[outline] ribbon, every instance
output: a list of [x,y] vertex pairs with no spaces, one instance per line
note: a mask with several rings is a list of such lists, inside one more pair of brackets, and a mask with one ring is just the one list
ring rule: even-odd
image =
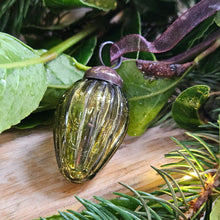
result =
[[[161,53],[166,52],[172,49],[176,45],[194,28],[203,21],[209,17],[213,15],[220,10],[220,0],[202,0],[184,13],[170,25],[168,29],[158,38],[152,42],[147,41],[143,36],[136,34],[127,35],[119,41],[114,43],[111,47],[110,50],[111,63],[113,63],[122,56],[127,53],[139,51],[143,51],[155,53]],[[217,39],[220,37],[220,31],[217,31],[205,41],[185,52],[169,59],[163,61],[162,65],[176,63],[182,63],[191,58],[206,48],[210,45]],[[146,69],[146,65],[153,63],[155,64],[155,61],[147,61],[144,69]],[[144,64],[144,61],[137,61],[137,65],[139,62],[139,67]],[[188,64],[184,66],[188,66]],[[180,73],[178,70],[178,74]]]

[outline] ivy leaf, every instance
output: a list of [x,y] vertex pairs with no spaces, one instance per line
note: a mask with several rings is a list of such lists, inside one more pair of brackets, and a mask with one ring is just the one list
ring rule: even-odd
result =
[[99,0],[100,1],[94,0],[61,0],[63,1],[57,0],[44,0],[45,5],[50,8],[55,9],[62,10],[60,9],[66,10],[74,8],[85,7],[90,7],[106,11],[111,10],[116,8],[117,4],[118,3],[114,0],[107,0],[103,1]]
[[220,218],[220,208],[219,210],[220,204],[220,197],[218,197],[215,202],[213,208],[212,206],[212,210],[210,214],[210,219],[215,220],[219,220]]
[[179,126],[187,130],[193,130],[198,129],[198,126],[203,124],[205,123],[203,119],[201,118],[200,111],[202,106],[206,101],[208,99],[209,95],[210,88],[208,86],[204,85],[197,85],[189,88],[185,90],[178,96],[173,104],[172,109],[172,114],[173,118]]
[[[45,70],[43,64],[37,64],[19,68],[1,68],[0,72],[0,132],[1,132],[20,122],[24,118],[26,117],[33,111],[38,107],[39,103],[43,96],[46,89],[46,77]],[[17,62],[39,56],[32,49],[13,37],[4,33],[0,33],[0,40],[1,44],[0,55],[0,63],[5,64],[15,62]]]
[[123,87],[126,96],[128,100],[129,108],[129,113],[130,121],[128,130],[128,134],[131,136],[141,135],[146,129],[162,108],[167,102],[168,99],[173,92],[175,83],[177,79],[173,79],[163,78],[151,80],[153,79],[149,78],[145,79],[141,71],[137,69],[135,60],[125,60],[119,69],[117,69],[118,74],[121,76],[124,82]]
[[50,109],[52,109],[56,107],[65,91],[75,82],[83,77],[84,71],[77,68],[74,61],[72,57],[71,57],[67,55],[63,54],[58,57],[45,65],[47,76],[47,80],[48,86],[43,98],[40,104],[39,110]]

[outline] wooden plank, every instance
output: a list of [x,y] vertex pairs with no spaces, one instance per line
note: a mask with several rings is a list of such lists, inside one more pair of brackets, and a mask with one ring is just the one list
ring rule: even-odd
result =
[[81,206],[79,202],[74,198],[74,195],[84,198],[92,200],[94,195],[103,197],[107,199],[114,197],[111,192],[121,192],[128,193],[130,192],[117,182],[123,182],[133,187],[138,190],[144,190],[150,192],[153,188],[161,183],[161,178],[149,167],[152,165],[158,167],[167,161],[163,155],[168,152],[176,148],[175,144],[170,140],[169,136],[182,137],[183,130],[167,130],[163,128],[156,127],[148,130],[145,134],[140,137],[127,137],[120,148],[113,157],[104,169],[100,171],[96,177],[92,180],[81,184],[74,184],[67,181],[58,171],[54,152],[52,131],[51,127],[40,128],[22,131],[14,130],[10,130],[0,135],[0,193],[1,197],[0,204],[0,212],[1,220],[11,220],[17,219],[28,220],[36,218],[40,216],[45,217],[50,215],[57,214],[58,210],[64,210],[68,208],[78,210]]

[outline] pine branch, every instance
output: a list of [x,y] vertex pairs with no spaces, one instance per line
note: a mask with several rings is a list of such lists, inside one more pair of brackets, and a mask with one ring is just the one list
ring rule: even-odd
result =
[[31,1],[29,0],[28,1],[22,0],[7,0],[0,4],[1,13],[0,14],[0,22],[1,24],[0,31],[3,31],[14,34],[18,34],[20,31],[22,24],[23,20],[27,14],[28,9],[31,3]]
[[[53,22],[56,15],[51,16],[51,14],[49,13],[47,8],[43,5],[43,1],[41,0],[6,0],[1,3],[0,4],[0,31],[19,36],[20,33],[23,26],[24,25],[39,25],[43,26],[45,24],[49,22],[47,21]],[[48,18],[49,14],[51,18]],[[46,16],[47,13],[47,17],[44,16]]]
[[[81,213],[71,210],[66,210],[69,212],[59,212],[60,216],[53,216],[45,219],[55,220],[62,219],[69,220],[82,219],[107,219],[111,220],[124,219],[135,219],[139,220],[146,219],[156,219],[160,220],[165,219],[200,219],[200,218],[206,210],[206,216],[210,215],[213,198],[217,195],[220,195],[220,179],[219,146],[214,141],[211,145],[195,134],[187,132],[186,134],[194,140],[179,141],[173,138],[173,140],[183,148],[165,155],[174,157],[176,162],[163,165],[161,169],[153,167],[153,168],[164,180],[166,184],[162,185],[159,190],[149,193],[141,191],[137,191],[126,184],[120,183],[134,194],[133,196],[121,193],[113,193],[119,196],[117,199],[107,200],[103,198],[94,196],[94,197],[99,203],[97,204],[87,200],[76,197],[76,199],[86,208]],[[207,166],[207,162],[209,162],[209,166]],[[176,161],[177,158],[180,162]]]

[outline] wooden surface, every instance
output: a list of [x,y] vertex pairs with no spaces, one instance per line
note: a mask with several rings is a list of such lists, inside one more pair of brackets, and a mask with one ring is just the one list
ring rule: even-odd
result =
[[159,127],[148,129],[146,133],[140,137],[136,138],[127,137],[122,145],[105,168],[101,170],[93,180],[80,184],[74,184],[65,180],[58,171],[54,152],[52,130],[51,126],[29,130],[10,130],[0,135],[0,220],[13,220],[17,219],[28,220],[34,219],[40,216],[44,217],[57,214],[58,209],[62,211],[68,208],[78,210],[82,205],[72,196],[76,195],[80,197],[92,200],[94,195],[103,197],[107,199],[115,197],[111,192],[118,192],[131,193],[117,182],[123,182],[133,187],[137,190],[145,190],[149,192],[155,187],[161,183],[161,179],[152,169],[150,165],[158,167],[168,160],[164,158],[164,154],[176,148],[175,144],[170,140],[170,136],[181,137],[183,133],[181,130],[168,130]]

